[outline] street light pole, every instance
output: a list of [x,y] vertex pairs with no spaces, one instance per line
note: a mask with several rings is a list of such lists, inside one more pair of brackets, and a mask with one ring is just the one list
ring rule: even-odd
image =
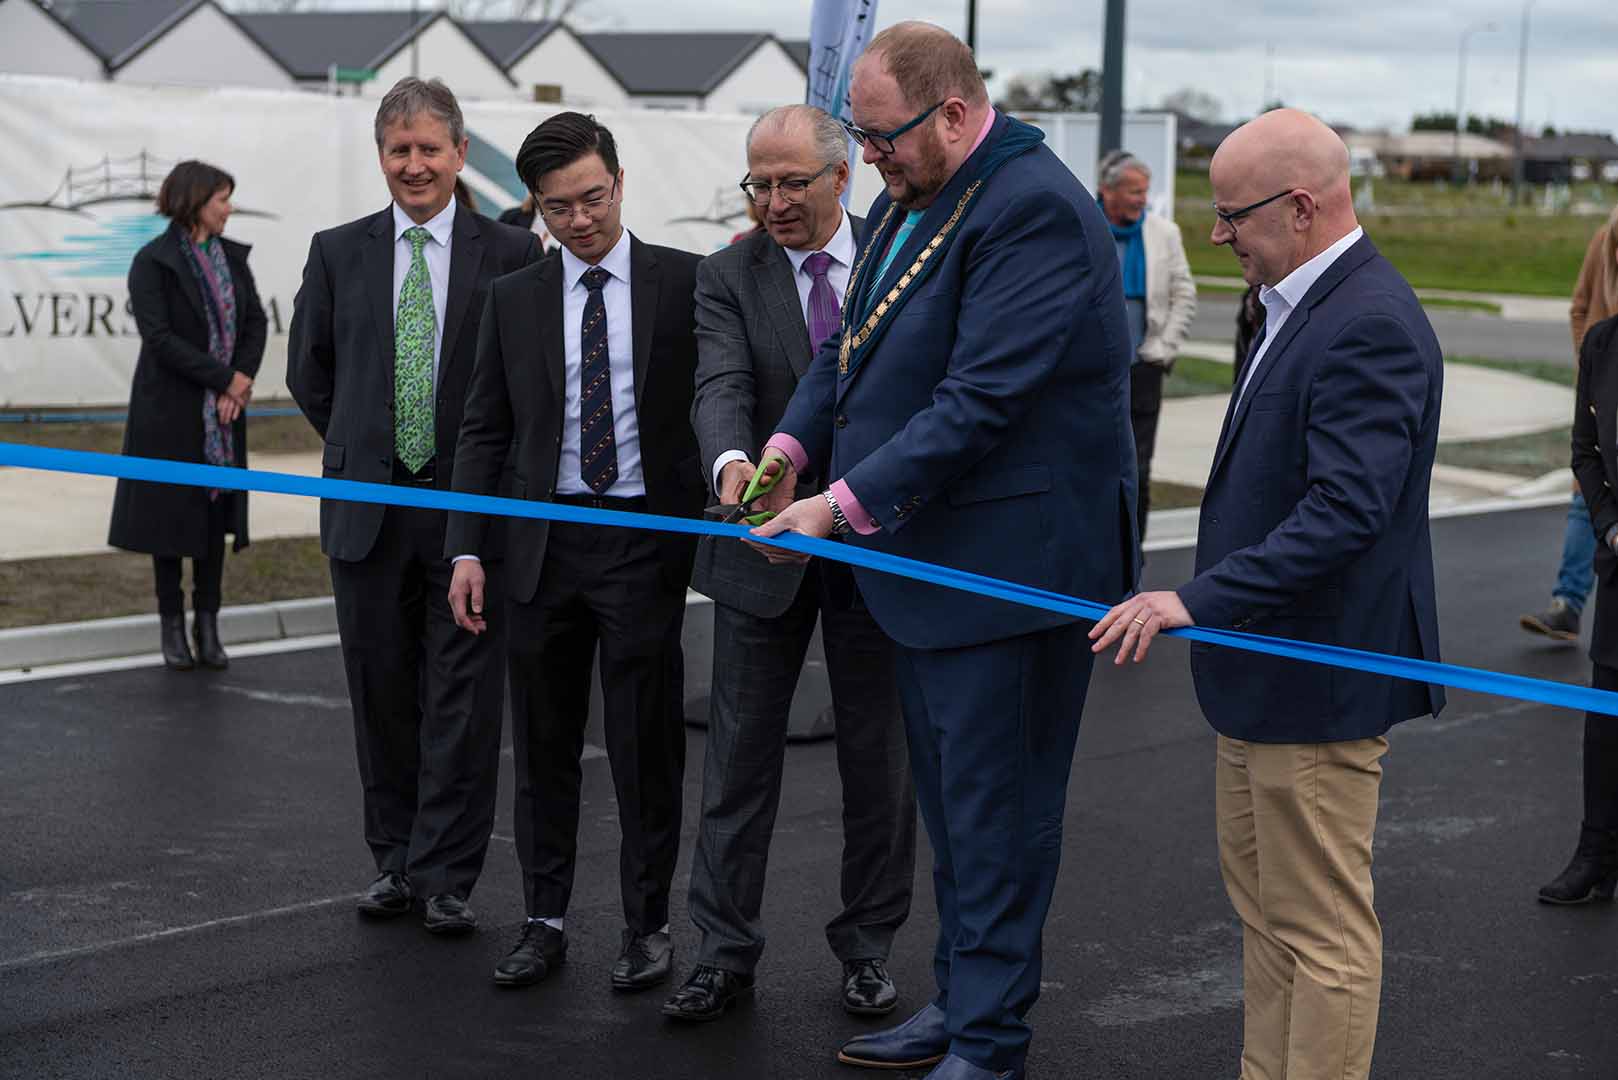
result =
[[1455,132],[1453,152],[1454,161],[1453,178],[1455,183],[1460,184],[1465,180],[1467,175],[1461,152],[1461,144],[1465,123],[1464,105],[1468,40],[1470,35],[1478,31],[1489,32],[1497,29],[1493,22],[1465,28],[1460,35],[1455,118]]
[[977,5],[976,0],[967,0],[966,33],[966,45],[976,54],[976,41]]
[[1125,11],[1126,0],[1107,0],[1106,4],[1100,130],[1098,152],[1101,156],[1122,146],[1122,116]]
[[1511,200],[1512,205],[1520,205],[1524,180],[1523,141],[1523,127],[1525,120],[1526,67],[1530,24],[1530,11],[1534,0],[1525,0],[1523,7],[1520,41],[1514,147],[1513,182]]

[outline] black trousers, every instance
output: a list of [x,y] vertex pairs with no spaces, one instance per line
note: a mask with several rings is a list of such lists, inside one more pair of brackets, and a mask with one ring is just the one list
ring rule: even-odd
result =
[[827,941],[838,960],[888,957],[895,934],[909,914],[915,858],[916,810],[894,668],[893,645],[861,603],[848,568],[812,561],[791,607],[778,618],[763,618],[715,603],[713,683],[703,778],[702,816],[692,866],[689,907],[703,938],[697,963],[751,974],[765,945],[761,909],[769,847],[779,805],[791,701],[818,615],[834,702],[837,757],[843,795],[843,849],[840,883],[842,910],[826,926]]
[[[203,558],[192,558],[192,598],[194,612],[218,613],[222,602],[222,581],[226,534],[227,510],[231,496],[224,493],[209,503],[207,553]],[[182,557],[153,556],[155,584],[160,614],[164,616],[182,615],[184,610],[184,597],[182,587]]]
[[582,780],[581,759],[589,710],[591,670],[599,648],[606,748],[615,785],[621,834],[620,885],[626,924],[637,933],[655,932],[668,922],[669,897],[678,851],[685,752],[681,637],[689,563],[683,576],[671,570],[659,537],[637,530],[553,522],[536,593],[529,603],[508,602],[508,640],[516,779],[514,829],[529,916],[565,916],[573,889]]
[[445,513],[438,511],[388,506],[375,547],[361,562],[330,562],[344,663],[353,710],[358,764],[364,795],[364,831],[379,871],[406,873],[421,896],[449,893],[469,897],[482,868],[494,821],[499,767],[504,661],[500,563],[486,563],[488,631],[478,637],[457,628],[447,598],[452,565],[443,558]]
[[[1584,827],[1611,832],[1618,831],[1618,715],[1587,713],[1583,741],[1583,775]],[[1597,663],[1593,666],[1592,687],[1601,690],[1618,690],[1618,669]]]
[[1137,525],[1139,538],[1144,539],[1150,506],[1150,469],[1162,404],[1165,369],[1159,365],[1136,361],[1131,368],[1131,420],[1136,447],[1138,488],[1137,503]]

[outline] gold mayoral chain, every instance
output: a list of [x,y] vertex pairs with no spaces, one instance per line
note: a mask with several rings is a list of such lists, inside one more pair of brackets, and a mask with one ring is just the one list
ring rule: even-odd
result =
[[[918,254],[914,261],[870,315],[856,334],[851,326],[844,331],[839,354],[839,374],[848,375],[851,354],[854,349],[863,346],[889,311],[897,304],[902,294],[922,271],[926,263],[941,246],[962,217],[967,206],[982,183],[981,179],[973,182],[962,195],[954,211],[938,232]],[[861,272],[895,210],[896,204],[890,204],[872,239],[854,269],[848,293],[857,297]]]

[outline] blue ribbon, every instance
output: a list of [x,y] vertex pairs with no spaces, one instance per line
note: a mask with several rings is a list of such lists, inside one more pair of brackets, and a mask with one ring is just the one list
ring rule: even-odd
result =
[[[107,454],[28,446],[0,441],[0,465],[228,490],[241,490],[450,511],[735,538],[750,537],[748,528],[716,522],[398,486]],[[1493,671],[1228,630],[1192,627],[1166,631],[1171,636],[1296,660],[1580,710],[1618,715],[1618,693]],[[1109,605],[838,542],[787,533],[764,541],[779,547],[980,595],[1095,621],[1111,609]]]

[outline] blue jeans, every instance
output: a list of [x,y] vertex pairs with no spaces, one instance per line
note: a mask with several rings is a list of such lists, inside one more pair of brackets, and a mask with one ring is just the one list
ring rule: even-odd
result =
[[1574,613],[1581,613],[1594,583],[1593,559],[1596,545],[1596,540],[1587,505],[1581,492],[1575,492],[1570,503],[1565,532],[1563,553],[1553,596],[1561,598]]

